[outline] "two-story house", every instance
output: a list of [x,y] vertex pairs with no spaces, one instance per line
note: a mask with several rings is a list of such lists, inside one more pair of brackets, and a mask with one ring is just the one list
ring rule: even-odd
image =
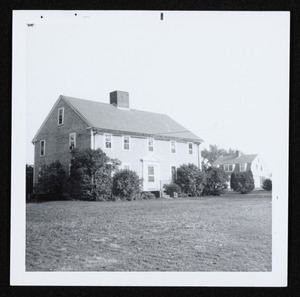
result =
[[230,181],[231,173],[236,172],[252,171],[254,179],[255,188],[259,188],[262,186],[263,182],[269,175],[268,170],[266,164],[262,158],[257,154],[253,154],[245,155],[247,154],[242,154],[237,150],[236,153],[232,155],[226,156],[222,156],[218,157],[212,165],[213,166],[221,168],[226,172]]
[[111,158],[118,158],[122,163],[121,168],[134,170],[143,180],[143,191],[161,191],[163,184],[168,183],[176,178],[176,170],[180,165],[192,163],[200,167],[200,153],[199,146],[202,140],[166,115],[162,114],[131,109],[129,105],[129,93],[121,91],[110,92],[110,104],[74,98],[60,95],[56,102],[35,136],[33,141],[35,153],[34,176],[34,182],[38,182],[38,173],[42,165],[59,160],[67,172],[69,172],[71,149],[75,147],[80,149],[89,148],[95,149],[100,148]]

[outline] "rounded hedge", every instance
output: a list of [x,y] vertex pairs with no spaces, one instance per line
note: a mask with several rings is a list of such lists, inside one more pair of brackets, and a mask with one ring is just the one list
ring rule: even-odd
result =
[[264,190],[271,191],[272,189],[272,180],[270,179],[265,179],[263,183],[262,187]]
[[135,171],[129,170],[125,169],[127,170],[121,170],[114,175],[113,178],[112,192],[114,196],[116,196],[123,200],[136,200],[140,198],[141,190],[141,179],[140,179]]

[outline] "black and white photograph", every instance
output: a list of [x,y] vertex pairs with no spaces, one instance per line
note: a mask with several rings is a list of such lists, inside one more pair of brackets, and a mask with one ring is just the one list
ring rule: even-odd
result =
[[289,77],[290,12],[215,11],[13,11],[12,160],[11,260],[11,281],[12,285],[166,286],[285,286],[287,281]]

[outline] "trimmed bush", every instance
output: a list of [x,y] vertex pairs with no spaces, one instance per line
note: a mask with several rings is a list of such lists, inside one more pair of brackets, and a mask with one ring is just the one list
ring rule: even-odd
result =
[[153,193],[149,192],[142,192],[141,197],[141,199],[145,200],[152,199],[156,199],[156,197]]
[[214,167],[210,167],[206,169],[205,168],[204,174],[205,172],[205,181],[203,193],[204,196],[218,196],[224,193],[227,189],[228,185],[227,186],[228,179],[227,175],[223,169]]
[[117,196],[121,199],[128,200],[135,200],[140,199],[141,190],[141,186],[142,180],[140,179],[135,171],[129,170],[125,169],[127,170],[121,170],[115,174],[113,178],[113,182],[112,191],[113,195]]
[[38,194],[46,194],[48,197],[51,196],[55,199],[63,199],[64,187],[67,179],[65,170],[63,168],[60,162],[58,161],[51,163],[50,165],[46,165],[42,166],[40,172],[39,171],[38,183],[35,188],[35,192]]
[[188,196],[201,196],[204,186],[205,177],[198,167],[193,164],[189,164],[187,165],[185,164],[180,166],[177,170],[177,178],[175,182],[180,188],[182,193],[183,192]]
[[70,197],[81,200],[96,201],[105,201],[111,199],[112,191],[112,180],[111,173],[120,163],[118,160],[110,159],[101,149],[93,150],[89,148],[83,150],[73,149],[72,154],[69,183],[66,190]]
[[175,183],[169,183],[171,184],[166,184],[162,187],[164,188],[167,195],[169,195],[174,198],[176,196],[180,196],[181,192],[181,188]]
[[236,192],[240,192],[238,193],[245,194],[251,192],[254,188],[255,187],[254,180],[253,176],[252,171],[248,171],[244,172],[239,172],[235,174],[234,180],[232,183],[232,189]]
[[271,191],[272,189],[272,180],[270,179],[265,179],[263,183],[262,187],[264,190]]

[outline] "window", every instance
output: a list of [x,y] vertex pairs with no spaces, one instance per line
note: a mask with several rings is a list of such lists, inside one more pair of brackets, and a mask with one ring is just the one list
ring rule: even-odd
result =
[[43,156],[45,156],[45,140],[41,140],[40,143],[40,154],[41,158]]
[[176,141],[171,141],[171,153],[176,153]]
[[148,166],[148,182],[153,182],[155,181],[154,172],[154,166]]
[[130,150],[130,137],[128,136],[123,136],[123,149],[126,150]]
[[124,170],[131,170],[131,168],[130,164],[124,164],[123,167]]
[[59,108],[58,111],[58,125],[62,125],[64,122],[64,108]]
[[107,163],[106,166],[106,170],[108,171],[108,175],[112,177],[113,175],[113,171],[112,164],[111,163]]
[[240,164],[240,171],[246,171],[246,164],[242,163],[244,164]]
[[69,149],[71,150],[76,147],[76,133],[70,133],[69,136]]
[[224,166],[224,171],[227,172],[233,172],[233,167],[234,169],[233,164],[227,164],[225,165]]
[[112,149],[112,135],[110,134],[106,134],[104,135],[105,147],[107,149]]
[[148,138],[148,151],[153,152],[154,150],[154,139],[150,138],[149,140]]
[[72,165],[73,164],[69,163],[69,175],[71,175]]
[[191,156],[193,153],[193,143],[188,143],[188,152]]
[[256,164],[256,170],[258,170],[258,164]]
[[175,182],[177,177],[176,166],[171,166],[171,174],[172,182]]
[[261,171],[263,171],[263,168],[261,164]]

